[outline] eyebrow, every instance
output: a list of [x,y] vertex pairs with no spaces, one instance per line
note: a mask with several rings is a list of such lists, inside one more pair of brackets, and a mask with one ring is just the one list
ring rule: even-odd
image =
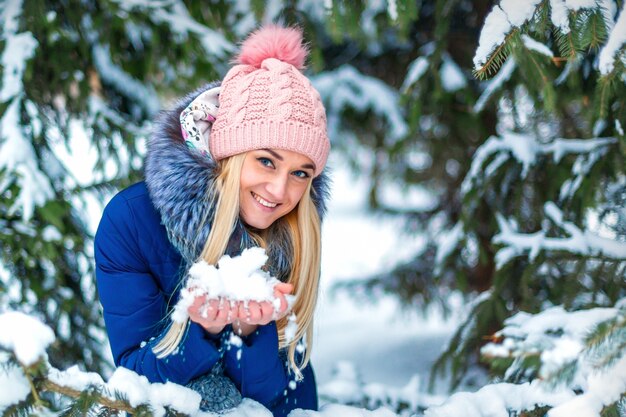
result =
[[[281,155],[274,151],[273,150],[264,148],[263,150],[271,154],[272,156],[280,161],[284,161],[284,159]],[[315,171],[315,166],[312,164],[308,163],[301,166],[301,167],[306,169],[310,169],[314,171]]]

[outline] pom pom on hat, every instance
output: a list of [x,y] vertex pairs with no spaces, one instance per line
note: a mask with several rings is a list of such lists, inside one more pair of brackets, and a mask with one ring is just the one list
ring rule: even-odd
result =
[[268,58],[275,58],[279,60],[290,64],[300,70],[304,68],[305,61],[308,54],[308,49],[302,44],[302,31],[294,27],[282,27],[275,25],[268,25],[253,32],[241,45],[240,53],[237,58],[237,63],[260,68],[263,61]]
[[210,154],[216,160],[256,149],[280,149],[294,151],[309,157],[315,165],[315,176],[319,175],[325,166],[330,147],[327,131],[325,110],[319,93],[302,72],[308,51],[302,42],[302,31],[298,28],[269,25],[261,28],[254,32],[243,42],[234,67],[230,69],[222,81],[217,115],[210,134],[209,143]]

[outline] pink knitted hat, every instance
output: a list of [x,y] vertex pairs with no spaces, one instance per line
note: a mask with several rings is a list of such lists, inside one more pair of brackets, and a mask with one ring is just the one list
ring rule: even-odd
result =
[[228,72],[222,82],[216,119],[212,127],[209,142],[210,153],[217,160],[254,149],[281,149],[297,152],[309,157],[316,164],[315,176],[321,173],[326,163],[330,147],[326,126],[326,114],[319,94],[301,71],[308,52],[302,42],[302,33],[299,29],[274,26],[266,26],[251,34],[243,43],[235,66]]

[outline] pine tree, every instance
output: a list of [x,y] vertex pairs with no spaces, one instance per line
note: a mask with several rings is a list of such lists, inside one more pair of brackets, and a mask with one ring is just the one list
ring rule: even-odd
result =
[[[427,245],[414,259],[391,270],[341,287],[364,287],[396,294],[411,308],[425,308],[433,302],[444,304],[450,291],[458,290],[475,301],[466,321],[460,326],[434,369],[433,377],[451,370],[453,388],[460,384],[465,371],[479,359],[477,354],[486,337],[502,327],[503,320],[521,309],[535,313],[549,305],[563,305],[569,310],[611,305],[626,294],[625,174],[626,140],[624,133],[624,45],[618,29],[626,23],[620,12],[623,2],[607,1],[571,6],[559,1],[507,2],[424,1],[407,29],[401,29],[380,10],[376,10],[376,43],[360,50],[347,29],[339,58],[354,50],[350,63],[358,74],[385,81],[391,96],[398,93],[399,111],[408,128],[403,134],[395,135],[389,117],[376,113],[375,102],[369,107],[352,103],[337,109],[337,131],[344,135],[356,169],[370,179],[370,206],[377,212],[405,217],[408,232],[425,234]],[[385,200],[386,192],[400,183],[405,192],[428,190],[434,197],[427,205],[397,207]],[[345,3],[333,2],[333,13],[344,15],[358,14],[360,22],[373,14],[372,8],[341,10]],[[329,97],[330,121],[336,115]],[[363,155],[374,155],[366,161],[357,159]],[[354,151],[360,146],[370,152]]]
[[[150,121],[167,99],[211,81],[228,62],[237,30],[248,31],[239,21],[245,16],[229,11],[235,7],[203,8],[195,1],[188,7],[182,2],[129,3],[122,1],[56,1],[8,0],[0,4],[2,74],[0,96],[0,310],[16,309],[35,314],[53,326],[58,339],[50,354],[52,363],[61,368],[77,362],[96,372],[107,366],[106,338],[95,290],[92,254],[92,237],[104,202],[115,191],[139,178],[143,151]],[[75,167],[91,163],[88,173],[77,172]],[[226,29],[217,32],[212,26]]]

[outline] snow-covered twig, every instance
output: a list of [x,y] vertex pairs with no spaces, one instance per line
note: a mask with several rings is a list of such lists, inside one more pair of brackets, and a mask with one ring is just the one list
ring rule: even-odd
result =
[[514,221],[509,221],[499,214],[496,216],[501,231],[492,238],[493,243],[503,245],[496,255],[496,264],[499,269],[513,258],[522,255],[527,252],[530,259],[534,259],[542,251],[563,251],[591,257],[600,256],[620,260],[626,259],[626,244],[618,241],[599,236],[587,230],[581,229],[572,223],[564,220],[561,210],[552,202],[547,202],[544,207],[544,211],[553,223],[565,231],[570,237],[548,237],[547,232],[543,230],[533,233],[522,233],[517,231],[517,227]]
[[[0,184],[0,194],[4,193],[14,180],[19,184],[19,193],[10,209],[10,214],[21,209],[23,218],[27,223],[32,216],[36,206],[43,206],[54,194],[49,180],[39,167],[32,144],[25,136],[20,125],[20,113],[24,98],[24,84],[22,78],[28,62],[35,54],[38,43],[30,32],[19,32],[19,22],[22,12],[22,1],[13,1],[6,4],[0,11],[0,20],[2,24],[0,38],[5,44],[0,61],[0,65],[3,69],[2,80],[0,91],[0,102],[8,104],[0,120],[0,144],[2,148],[0,155],[0,171],[5,170],[9,173]],[[36,122],[33,122],[33,129],[36,129]],[[26,102],[26,108],[30,103]]]
[[613,70],[615,61],[616,58],[624,60],[626,57],[623,51],[620,54],[620,51],[626,43],[626,3],[624,3],[618,19],[612,31],[610,32],[609,37],[605,45],[600,52],[599,59],[599,70],[602,75],[607,75]]
[[115,0],[122,9],[130,11],[136,8],[140,8],[150,12],[148,15],[155,23],[164,23],[168,25],[169,29],[173,32],[186,37],[188,33],[192,33],[198,36],[208,56],[223,57],[234,50],[234,45],[230,42],[220,33],[198,22],[192,18],[183,2],[178,0],[158,1],[132,0]]
[[463,237],[463,224],[460,220],[453,228],[441,232],[437,241],[437,250],[435,258],[435,274],[439,274],[441,271],[445,261],[456,248]]
[[142,105],[148,116],[152,117],[160,110],[160,100],[154,88],[134,78],[120,67],[112,62],[108,45],[95,44],[92,49],[93,60],[99,75],[107,83],[113,86],[117,92]]
[[[503,0],[495,6],[487,16],[479,38],[479,44],[474,57],[474,67],[478,72],[482,69],[496,49],[505,42],[505,36],[515,29],[519,28],[532,19],[541,3],[539,0],[522,1],[514,0]],[[626,40],[626,17],[623,9],[618,21],[614,23],[611,11],[615,3],[611,1],[577,1],[549,0],[550,19],[552,23],[561,33],[566,34],[570,32],[570,16],[575,15],[579,9],[598,9],[603,13],[606,26],[609,33],[609,39],[600,54],[599,66],[602,74],[606,74],[612,70],[615,56]],[[547,52],[543,47],[543,51]]]
[[329,71],[312,78],[312,82],[321,95],[325,99],[329,133],[333,137],[339,137],[341,119],[340,115],[346,109],[352,108],[359,112],[370,110],[388,123],[389,128],[387,137],[389,145],[403,138],[408,132],[408,127],[399,105],[399,96],[397,92],[377,78],[366,76],[350,65],[344,65],[333,71]]
[[480,70],[497,46],[504,42],[506,35],[513,29],[522,25],[532,17],[540,0],[534,0],[521,2],[514,0],[502,0],[500,4],[495,6],[486,18],[479,39],[479,44],[474,57],[474,65],[476,70]]
[[[514,360],[505,373],[505,379],[512,375],[531,374],[529,366],[537,366],[539,378],[555,386],[555,383],[583,393],[557,405],[547,413],[548,417],[562,417],[575,415],[581,417],[599,417],[603,408],[618,401],[626,391],[626,356],[621,352],[605,351],[602,355],[612,357],[617,353],[617,360],[598,360],[598,353],[590,346],[589,337],[600,325],[614,321],[615,334],[624,336],[625,310],[618,308],[595,308],[586,310],[567,312],[559,305],[533,315],[521,312],[506,320],[504,328],[495,334],[496,342],[488,343],[480,351],[488,361],[498,358],[509,358]],[[539,357],[538,365],[529,365],[525,360],[532,356]]]
[[[561,306],[554,306],[534,315],[524,312],[520,312],[505,320],[503,329],[497,332],[494,337],[500,342],[490,342],[481,349],[481,354],[489,358],[523,358],[529,355],[540,355],[539,375],[543,378],[552,378],[566,364],[579,360],[585,347],[585,338],[598,324],[614,318],[621,312],[617,308],[598,308],[568,312]],[[585,386],[579,381],[586,376],[581,374],[581,378],[574,378],[574,385]],[[514,373],[516,364],[512,364],[506,374]],[[586,364],[583,371],[588,372]]]
[[[536,164],[538,157],[542,155],[552,155],[553,162],[558,163],[565,156],[569,154],[585,155],[591,159],[598,153],[603,154],[611,144],[617,143],[617,138],[609,137],[586,139],[571,139],[557,138],[549,143],[541,143],[535,136],[509,131],[505,131],[500,137],[493,136],[477,149],[474,155],[471,167],[462,184],[461,188],[462,194],[467,194],[480,179],[485,178],[494,173],[507,160],[512,158],[522,164],[522,176],[526,176],[532,166]],[[497,155],[487,166],[482,168],[492,155]],[[480,173],[484,172],[483,177]]]
[[513,72],[517,66],[517,64],[513,56],[506,60],[498,72],[493,78],[486,82],[484,90],[479,98],[476,102],[473,109],[477,114],[483,110],[485,105],[493,94],[500,89],[505,82],[509,80]]

